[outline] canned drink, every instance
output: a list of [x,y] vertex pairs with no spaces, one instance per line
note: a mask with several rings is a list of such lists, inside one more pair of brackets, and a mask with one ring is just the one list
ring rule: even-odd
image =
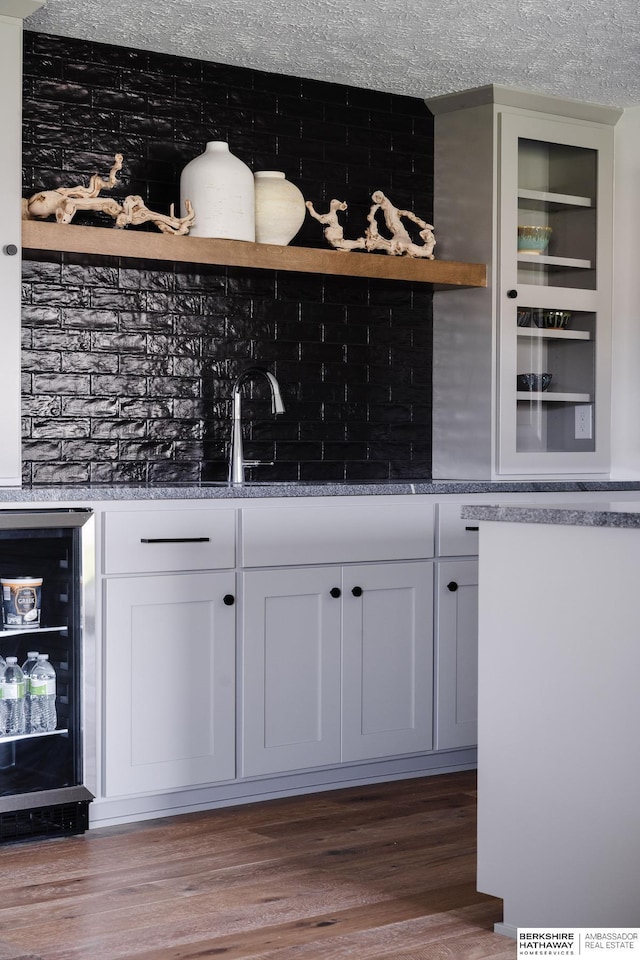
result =
[[2,603],[5,629],[34,629],[40,626],[42,578],[26,577],[0,578],[0,583],[2,590]]

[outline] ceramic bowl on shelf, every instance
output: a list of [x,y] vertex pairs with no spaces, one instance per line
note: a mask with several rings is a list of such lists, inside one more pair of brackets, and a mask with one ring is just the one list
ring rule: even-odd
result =
[[529,254],[542,254],[547,248],[552,230],[552,228],[547,226],[523,225],[518,225],[518,251]]
[[517,390],[524,392],[535,392],[544,391],[548,389],[553,375],[549,373],[525,373],[517,375]]

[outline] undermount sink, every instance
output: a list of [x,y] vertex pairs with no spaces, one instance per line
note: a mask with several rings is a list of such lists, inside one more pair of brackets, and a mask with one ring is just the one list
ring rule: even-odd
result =
[[201,481],[195,485],[202,487],[238,487],[261,486],[293,486],[310,485],[301,481],[245,481],[241,484],[234,484],[227,480],[222,481]]

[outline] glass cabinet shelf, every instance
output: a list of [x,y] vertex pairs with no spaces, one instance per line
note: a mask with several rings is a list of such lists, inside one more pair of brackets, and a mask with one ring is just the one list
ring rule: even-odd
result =
[[40,739],[44,737],[50,737],[68,734],[69,730],[65,728],[55,729],[57,730],[35,733],[1,736],[0,739],[0,744],[5,744],[20,741]]
[[48,627],[38,626],[32,627],[21,627],[13,629],[0,630],[0,637],[13,637],[25,634],[40,634],[48,632],[66,632],[68,628],[65,626],[52,626]]
[[574,340],[584,340],[588,341],[594,339],[590,331],[582,330],[547,329],[518,327],[517,334],[518,337],[527,337],[535,339]]
[[516,399],[519,401],[553,403],[592,403],[592,398],[589,394],[575,393],[540,391],[516,391]]
[[586,259],[551,256],[544,254],[529,254],[519,251],[517,257],[520,262],[534,265],[538,264],[550,267],[565,268],[573,268],[591,270],[593,265],[591,261]]
[[594,206],[593,200],[589,197],[577,196],[556,193],[540,190],[530,190],[521,188],[518,192],[519,205],[524,208],[535,209],[544,209],[545,204],[552,204],[560,206],[572,207],[576,206],[581,207],[590,207]]

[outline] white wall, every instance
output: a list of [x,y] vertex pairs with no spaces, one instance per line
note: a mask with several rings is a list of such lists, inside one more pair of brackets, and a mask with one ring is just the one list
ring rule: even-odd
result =
[[612,463],[611,476],[616,479],[640,479],[640,106],[626,109],[616,126],[615,134],[616,140],[614,228],[614,284],[612,360],[613,366],[612,389]]

